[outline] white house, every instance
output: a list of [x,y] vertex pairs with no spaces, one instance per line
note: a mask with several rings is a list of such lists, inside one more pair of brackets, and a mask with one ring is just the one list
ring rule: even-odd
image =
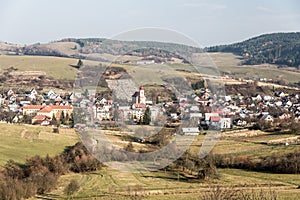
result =
[[220,123],[221,129],[230,129],[232,125],[231,118],[221,118]]
[[182,128],[182,131],[183,135],[195,135],[193,136],[198,135],[199,135],[199,131],[198,127],[192,127],[188,128]]
[[154,64],[155,64],[155,61],[153,60],[140,60],[136,61],[136,64],[141,65]]

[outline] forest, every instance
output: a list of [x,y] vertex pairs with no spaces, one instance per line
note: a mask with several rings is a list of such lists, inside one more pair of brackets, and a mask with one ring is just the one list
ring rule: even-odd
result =
[[282,66],[297,67],[299,70],[300,60],[300,32],[295,32],[293,33],[278,33],[266,34],[246,40],[246,41],[236,43],[228,45],[223,45],[210,47],[206,48],[206,52],[222,52],[233,53],[239,56],[242,56],[243,60],[242,63],[248,65],[255,65],[267,63],[270,64],[274,64]]

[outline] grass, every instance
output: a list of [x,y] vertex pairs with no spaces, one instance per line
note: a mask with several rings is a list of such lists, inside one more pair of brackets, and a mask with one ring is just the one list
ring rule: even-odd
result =
[[178,199],[200,199],[200,196],[213,185],[220,185],[223,187],[230,187],[235,186],[242,187],[243,190],[258,190],[263,189],[267,190],[272,189],[277,191],[280,199],[296,199],[288,193],[288,191],[300,195],[300,190],[296,189],[300,182],[300,177],[297,175],[275,174],[248,171],[236,169],[219,169],[220,178],[215,180],[199,181],[186,181],[182,179],[177,180],[177,176],[173,174],[160,171],[156,172],[138,173],[131,173],[113,170],[105,168],[100,171],[84,174],[70,174],[62,176],[59,180],[57,189],[48,194],[58,197],[58,199],[66,198],[63,193],[63,190],[70,181],[70,180],[74,179],[78,181],[80,185],[80,190],[76,193],[74,197],[80,199],[132,199],[137,192],[137,196],[143,195],[143,199],[164,199],[176,197]]
[[232,76],[237,78],[250,77],[274,79],[278,80],[283,79],[291,83],[299,82],[300,78],[300,73],[279,69],[278,69],[273,65],[241,65],[241,59],[240,57],[230,53],[207,53],[205,61],[199,62],[201,67],[214,67],[219,70],[220,73],[228,73]]
[[[276,174],[264,172],[257,172],[238,169],[218,169],[219,179],[209,179],[204,181],[200,180],[190,180],[180,176],[179,181],[176,173],[162,171],[150,172],[142,172],[132,173],[110,169],[105,167],[101,170],[96,172],[81,174],[76,174],[72,173],[63,176],[59,179],[58,188],[47,195],[54,196],[58,199],[68,198],[63,194],[63,190],[71,179],[76,179],[80,184],[80,189],[74,196],[75,199],[130,199],[134,198],[151,199],[170,199],[174,198],[179,199],[199,199],[204,192],[208,191],[210,186],[219,185],[222,187],[237,187],[247,191],[258,190],[263,189],[267,191],[271,190],[275,190],[278,194],[280,200],[285,200],[296,199],[300,194],[300,190],[296,189],[300,184],[300,176],[296,174]],[[256,140],[266,141],[275,137],[280,139],[280,135],[269,134],[261,136],[256,136],[245,138],[230,138],[226,137],[220,139],[213,150],[218,153],[230,153],[235,154],[237,153],[250,156],[271,155],[272,153],[287,152],[295,150],[299,146],[269,146],[256,143]],[[205,139],[205,135],[200,135],[195,138],[192,148],[195,153],[201,143]],[[287,135],[281,135],[281,138],[285,138]],[[249,139],[249,141],[244,140]]]
[[[65,80],[74,80],[77,72],[77,70],[69,65],[76,65],[79,59],[65,58],[58,57],[40,56],[12,56],[0,55],[0,72],[4,73],[5,69],[12,67],[16,67],[19,71],[42,71],[46,72],[46,76],[54,79]],[[98,65],[98,62],[84,60],[83,63],[87,65]]]
[[[278,174],[248,171],[237,169],[218,169],[219,179],[197,180],[190,180],[180,176],[178,177],[176,173],[162,171],[129,173],[130,172],[118,171],[105,167],[95,172],[80,174],[70,173],[60,177],[56,190],[39,198],[48,198],[63,199],[67,198],[62,192],[72,178],[78,181],[80,185],[80,190],[74,195],[74,199],[125,199],[140,198],[139,195],[143,195],[143,199],[168,199],[172,198],[183,199],[200,199],[201,195],[213,185],[220,185],[223,187],[228,187],[237,186],[249,191],[253,190],[267,189],[277,190],[280,199],[297,199],[296,197],[300,195],[300,190],[295,189],[300,185],[300,176],[295,174]],[[1,123],[0,158],[0,165],[4,165],[7,160],[12,159],[23,164],[26,159],[35,155],[39,155],[44,156],[48,154],[52,156],[61,153],[66,146],[74,145],[79,139],[72,129],[61,129],[60,134],[53,134],[51,127],[30,126]],[[246,138],[221,138],[215,147],[214,151],[220,153],[232,153],[236,152],[250,156],[269,155],[275,153],[292,151],[299,146],[269,146],[256,143],[257,140],[262,141],[280,137],[280,135],[268,134],[270,135],[257,136]],[[194,139],[193,148],[198,149],[201,142],[205,139],[205,135],[200,135]],[[282,135],[283,139],[287,135]]]
[[19,125],[13,125],[4,123],[0,123],[0,129],[1,127],[0,136],[0,166],[2,166],[10,159],[20,163],[24,163],[26,159],[32,157],[36,155],[45,156],[48,154],[51,156],[57,155],[62,152],[66,146],[70,146],[74,144],[79,141],[78,137],[72,129],[60,129],[60,134],[56,134],[52,133],[52,128],[48,127],[33,126]]

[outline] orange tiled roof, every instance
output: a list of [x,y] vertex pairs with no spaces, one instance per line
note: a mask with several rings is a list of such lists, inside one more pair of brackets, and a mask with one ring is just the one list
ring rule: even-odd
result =
[[45,106],[39,105],[26,105],[28,106],[24,106],[23,109],[41,109]]
[[66,105],[64,106],[54,105],[50,107],[53,109],[72,109],[72,106]]
[[37,115],[31,119],[36,120],[45,120],[47,117],[48,116],[42,115]]
[[50,113],[52,110],[52,106],[47,106],[43,108],[38,112],[41,113],[39,112],[46,113]]
[[137,108],[145,108],[147,106],[144,104],[135,104],[133,105]]

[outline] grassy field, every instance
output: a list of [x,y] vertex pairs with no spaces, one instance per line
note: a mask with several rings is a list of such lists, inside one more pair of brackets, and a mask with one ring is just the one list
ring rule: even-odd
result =
[[156,172],[138,173],[130,173],[112,170],[108,168],[105,168],[100,171],[86,174],[70,174],[62,176],[59,181],[57,189],[42,197],[54,197],[57,199],[67,198],[63,193],[63,190],[70,181],[70,180],[74,179],[78,181],[81,187],[74,197],[77,199],[158,199],[172,199],[176,197],[176,199],[201,199],[200,197],[212,187],[218,185],[224,188],[239,187],[244,190],[255,191],[259,191],[260,189],[269,190],[276,190],[280,199],[296,199],[300,194],[300,190],[296,188],[300,185],[300,176],[298,175],[274,174],[248,171],[236,169],[219,169],[220,178],[218,179],[203,181],[187,180],[183,177],[179,177],[175,174],[160,171]]
[[[161,84],[163,83],[162,78],[175,75],[180,76],[188,76],[188,72],[197,72],[209,74],[218,75],[221,73],[230,74],[235,77],[239,78],[248,76],[249,77],[255,77],[277,79],[277,80],[282,79],[291,82],[298,82],[300,79],[300,73],[284,70],[277,69],[275,66],[269,65],[250,66],[248,65],[240,65],[241,61],[239,57],[229,53],[208,53],[204,55],[196,55],[195,66],[191,66],[183,64],[177,64],[151,65],[139,66],[131,65],[111,64],[111,66],[124,67],[133,78],[138,83],[154,83]],[[77,70],[69,65],[77,65],[78,59],[56,57],[38,56],[12,56],[0,55],[0,73],[11,67],[15,67],[20,71],[44,71],[48,77],[56,79],[74,80]],[[100,62],[84,60],[84,64],[89,65],[98,65]],[[178,72],[178,70],[184,70],[187,72]]]
[[[4,72],[6,68],[7,69],[11,67],[17,68],[20,71],[42,71],[46,73],[46,76],[56,79],[74,80],[77,72],[77,70],[69,65],[76,65],[79,59],[63,58],[58,57],[40,56],[12,56],[0,55],[0,72]],[[83,60],[84,64],[89,65],[98,65],[98,62],[91,61],[87,61]]]
[[234,55],[229,53],[209,53],[209,55],[215,63],[219,70],[223,73],[228,73],[233,75],[238,78],[247,77],[245,76],[251,77],[255,77],[273,79],[278,79],[276,80],[283,79],[291,83],[298,82],[300,79],[300,73],[284,70],[277,69],[276,66],[268,65],[240,65],[241,59],[240,61],[240,57]]
[[[300,189],[296,189],[300,184],[300,176],[295,174],[278,174],[248,171],[237,169],[218,169],[219,178],[215,179],[201,180],[189,179],[176,173],[163,171],[149,172],[142,172],[132,173],[119,171],[104,167],[103,169],[95,172],[80,174],[71,173],[61,176],[55,190],[43,196],[39,196],[31,199],[63,199],[67,198],[62,192],[71,179],[79,180],[80,189],[73,197],[77,199],[174,199],[201,199],[200,197],[212,187],[218,185],[223,188],[241,188],[246,191],[275,190],[278,194],[280,199],[284,200],[295,199],[300,196]],[[1,123],[0,158],[0,165],[3,166],[7,160],[12,159],[23,164],[26,159],[35,155],[45,156],[47,154],[56,155],[62,152],[66,146],[74,145],[79,139],[72,129],[61,129],[60,134],[52,134],[52,128],[36,126],[14,125]],[[281,146],[270,146],[260,143],[273,139],[284,138],[291,135],[270,134],[265,133],[261,135],[249,137],[225,137],[220,139],[214,148],[214,152],[220,154],[236,154],[252,156],[264,156],[278,153],[289,152],[299,148],[299,145]],[[196,153],[205,137],[204,135],[199,135],[191,147]]]
[[48,154],[52,156],[57,155],[62,152],[66,146],[70,146],[75,144],[79,139],[78,137],[72,129],[60,129],[60,134],[56,134],[52,133],[52,128],[36,126],[17,125],[13,125],[4,123],[0,123],[0,162],[0,166],[2,166],[10,159],[20,163],[24,163],[26,159],[32,157],[36,155],[45,156]]
[[[235,188],[251,192],[253,191],[258,192],[262,189],[266,191],[276,191],[280,200],[288,200],[297,199],[300,195],[300,189],[297,189],[300,184],[300,176],[296,174],[276,174],[264,172],[257,172],[238,169],[218,169],[219,179],[198,180],[188,179],[176,173],[162,171],[150,172],[142,172],[132,173],[105,168],[96,172],[81,174],[76,174],[72,173],[62,176],[59,180],[58,186],[55,190],[48,194],[35,199],[43,198],[54,199],[61,199],[68,198],[64,195],[63,191],[67,184],[73,179],[77,180],[80,185],[80,189],[74,196],[75,199],[173,199],[200,199],[203,194],[209,190],[209,188],[218,185],[222,188]],[[214,153],[223,154],[257,156],[266,156],[275,153],[280,153],[293,151],[299,147],[299,145],[281,146],[270,146],[258,143],[256,141],[265,142],[273,139],[284,138],[290,135],[269,134],[265,133],[262,135],[247,137],[225,137],[220,139],[214,149]],[[196,154],[196,150],[206,137],[200,134],[196,139],[191,148],[194,148]]]

